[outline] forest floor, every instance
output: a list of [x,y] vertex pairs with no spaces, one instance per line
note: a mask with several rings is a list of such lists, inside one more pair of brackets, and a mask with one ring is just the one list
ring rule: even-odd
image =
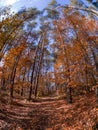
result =
[[31,102],[24,100],[15,99],[11,102],[9,104],[8,100],[7,100],[3,98],[1,99],[0,97],[0,130],[92,130],[92,126],[93,126],[98,123],[98,106],[96,103],[94,94],[85,94],[87,95],[83,95],[75,97],[72,104],[67,104],[65,99],[54,100],[47,98],[45,98],[36,102]]

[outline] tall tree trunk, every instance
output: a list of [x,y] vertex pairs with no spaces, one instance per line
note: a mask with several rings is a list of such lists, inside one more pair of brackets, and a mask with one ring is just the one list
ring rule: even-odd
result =
[[[70,83],[71,81],[70,73],[69,62],[68,55],[65,47],[64,45],[63,51],[65,53],[66,59],[66,63],[68,75],[68,79]],[[71,91],[71,87],[69,86],[67,86],[66,97],[67,103],[69,103],[67,104],[72,103],[72,98]],[[60,41],[63,46],[65,43],[64,38],[62,35],[60,30],[58,29],[60,28],[56,28],[57,32],[58,33],[60,37]]]
[[5,70],[4,72],[5,68],[3,67],[2,71],[1,84],[1,89],[4,90],[6,89],[6,85],[4,84],[6,84],[6,80],[4,74],[5,76]]
[[[24,83],[25,79],[26,68],[25,67],[25,71],[23,75],[22,83],[23,83]],[[22,97],[23,95],[23,93],[24,85],[22,84],[21,94]]]
[[15,62],[16,63],[14,63],[11,75],[10,80],[11,87],[10,88],[10,95],[13,99],[14,96],[13,94],[14,88],[14,83],[16,72],[17,67],[21,54],[20,54],[16,57]]
[[97,86],[95,90],[96,94],[96,102],[98,105],[98,88]]
[[[97,80],[98,76],[98,62],[96,58],[95,52],[92,50],[93,58],[95,63],[96,71],[97,72],[95,80],[96,82],[96,87],[98,84]],[[97,86],[95,90],[96,96],[96,102],[98,105],[98,88]]]
[[[35,99],[37,95],[37,90],[38,90],[39,76],[40,76],[41,64],[42,63],[42,57],[43,57],[43,54],[41,55],[40,61],[39,61],[40,63],[39,63],[39,68],[38,68],[37,77],[36,77],[36,84],[35,84],[35,94],[34,94],[35,95]],[[43,52],[42,52],[43,53]]]
[[39,81],[40,72],[43,59],[42,61],[44,53],[44,41],[42,41],[40,48],[41,46],[40,51],[40,52],[38,64],[36,70],[37,68],[36,73],[35,86],[35,93],[34,94],[36,99],[38,87]]
[[72,103],[72,97],[71,90],[72,92],[71,87],[68,87],[66,91],[66,99],[68,104],[71,103]]
[[35,68],[37,55],[39,48],[39,46],[41,43],[43,35],[41,35],[38,45],[35,51],[34,61],[32,69],[31,78],[30,85],[29,98],[29,102],[31,100],[32,92],[32,87],[33,83],[34,75]]

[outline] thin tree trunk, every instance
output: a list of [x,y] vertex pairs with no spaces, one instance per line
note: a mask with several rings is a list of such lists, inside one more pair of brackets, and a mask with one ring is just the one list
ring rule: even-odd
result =
[[[40,61],[39,61],[40,63],[39,63],[39,68],[38,68],[37,77],[36,77],[37,79],[36,79],[36,84],[35,84],[35,99],[37,95],[37,90],[38,90],[39,76],[40,76],[41,64],[42,63],[43,54],[41,55]],[[42,52],[43,53],[43,52]]]
[[23,86],[22,84],[21,95],[22,97],[23,95]]
[[95,91],[96,93],[96,102],[98,105],[98,87],[97,86]]
[[72,97],[71,90],[72,92],[71,87],[68,87],[66,92],[66,96],[67,102],[68,104],[72,103]]
[[5,79],[4,74],[4,70],[2,70],[2,74],[1,81],[1,89],[4,90],[5,88]]
[[[22,83],[21,95],[22,97],[23,95],[23,91],[24,85]],[[26,68],[25,70],[22,81],[24,83],[25,78]]]
[[30,87],[29,98],[29,102],[31,100],[32,92],[32,88],[34,76],[35,67],[36,63],[37,54],[39,47],[40,44],[42,40],[43,34],[40,39],[37,47],[35,53],[33,66],[31,76]]
[[44,41],[42,41],[41,48],[40,52],[41,50],[39,57],[39,61],[37,67],[36,74],[35,87],[35,93],[34,94],[36,99],[38,87],[39,81],[40,72],[42,63],[42,61],[44,53]]
[[13,99],[14,95],[13,97],[14,86],[14,82],[16,73],[16,70],[20,57],[21,54],[17,56],[16,59],[15,63],[14,63],[11,76],[10,81],[11,86],[10,89],[10,95]]

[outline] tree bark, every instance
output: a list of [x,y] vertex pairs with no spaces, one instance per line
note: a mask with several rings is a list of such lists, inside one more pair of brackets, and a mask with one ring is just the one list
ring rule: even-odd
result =
[[30,85],[29,98],[29,102],[31,100],[32,92],[32,88],[34,76],[35,67],[36,63],[37,54],[39,47],[40,44],[42,40],[43,34],[40,39],[37,47],[35,51],[34,61],[31,75],[31,79],[30,84],[32,85]]
[[41,46],[40,50],[40,54],[38,58],[39,58],[38,64],[36,70],[37,68],[36,72],[35,83],[35,92],[34,95],[36,99],[38,87],[39,81],[40,72],[43,59],[42,61],[44,53],[44,41],[42,41],[41,45],[40,48]]
[[[25,78],[26,68],[25,70],[22,81],[24,84]],[[23,95],[23,89],[24,85],[22,83],[21,95],[22,97]]]
[[71,87],[68,87],[66,91],[66,99],[68,104],[72,103],[72,96],[71,92],[71,90],[72,92]]
[[95,90],[96,94],[96,102],[98,105],[98,88],[97,86]]
[[16,69],[21,55],[20,53],[16,58],[15,63],[14,63],[11,75],[10,80],[11,87],[10,88],[10,95],[13,99],[14,95],[13,97],[14,86],[14,82],[16,73]]

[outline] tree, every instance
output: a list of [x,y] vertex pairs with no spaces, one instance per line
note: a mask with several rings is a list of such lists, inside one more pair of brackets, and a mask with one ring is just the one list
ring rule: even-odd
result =
[[[57,71],[56,78],[57,80],[60,84],[65,82],[66,85],[69,86],[68,88],[82,85],[82,86],[84,85],[86,90],[90,91],[89,90],[89,86],[92,85],[96,84],[96,82],[93,72],[94,67],[92,65],[91,52],[90,47],[88,41],[88,37],[89,39],[90,35],[95,35],[96,33],[97,32],[93,29],[97,27],[96,25],[96,21],[90,20],[87,21],[86,19],[79,14],[77,13],[73,13],[70,15],[65,15],[66,11],[65,10],[64,16],[65,17],[54,21],[54,31],[53,33],[56,43],[55,42],[56,52],[57,58],[55,64],[55,68]],[[85,29],[88,21],[90,26],[91,23],[92,25],[92,29],[87,31]],[[67,95],[71,95],[70,91],[72,90],[68,89],[68,93]],[[68,102],[71,102],[71,96],[68,97],[67,100],[70,97],[70,101]],[[59,80],[57,79],[61,79],[61,81]],[[91,28],[89,27],[88,27],[89,29]],[[68,81],[67,79],[68,77]],[[78,78],[79,77],[81,78]]]
[[20,14],[18,11],[18,14],[11,14],[10,10],[8,7],[6,10],[6,7],[3,11],[2,9],[1,17],[3,17],[5,18],[1,20],[0,23],[0,27],[1,31],[0,36],[0,44],[1,42],[0,49],[0,61],[1,61],[4,55],[11,47],[13,42],[12,41],[18,38],[20,34],[19,35],[19,31],[21,33],[24,26],[24,23],[29,20],[33,20],[40,12],[35,8],[34,9],[30,8],[31,9],[21,11]]
[[23,44],[19,46],[11,49],[7,55],[6,55],[4,63],[5,67],[8,71],[7,73],[9,73],[8,75],[8,77],[10,73],[10,75],[9,79],[10,89],[10,95],[13,99],[13,96],[14,84],[15,80],[17,67],[20,59],[23,51],[24,51],[25,46]]

